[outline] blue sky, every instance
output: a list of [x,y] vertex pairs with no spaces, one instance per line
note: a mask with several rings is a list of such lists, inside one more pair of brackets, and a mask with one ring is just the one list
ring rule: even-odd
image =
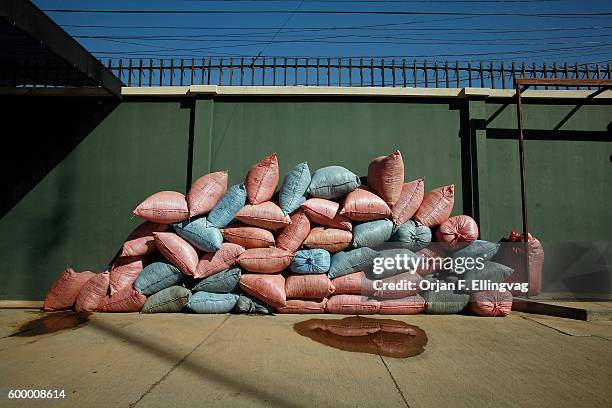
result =
[[[281,13],[241,14],[150,14],[62,13],[48,12],[49,16],[99,58],[125,57],[140,58],[173,57],[196,58],[214,56],[317,56],[401,56],[455,61],[476,60],[547,62],[606,62],[612,59],[612,16],[535,17],[527,16],[378,15],[368,14],[299,14]],[[445,1],[439,2],[401,2],[393,1],[357,2],[318,0],[292,1],[233,1],[171,0],[162,1],[128,0],[64,0],[60,1],[36,0],[36,4],[43,9],[186,10],[234,11],[263,10],[292,11],[299,5],[299,12],[314,10],[512,13],[595,13],[612,12],[612,4],[609,0],[575,1],[565,0],[486,2]],[[86,38],[78,36],[103,36],[107,38]]]

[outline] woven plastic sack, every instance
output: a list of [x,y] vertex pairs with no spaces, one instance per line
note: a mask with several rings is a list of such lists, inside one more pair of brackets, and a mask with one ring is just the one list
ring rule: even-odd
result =
[[229,269],[212,275],[205,278],[196,284],[192,289],[193,292],[202,291],[217,293],[228,293],[233,291],[239,287],[239,281],[242,273],[241,269],[237,267],[234,267]]
[[325,307],[328,299],[322,299],[320,302],[308,300],[295,299],[291,299],[286,301],[286,307],[281,307],[276,309],[278,313],[285,314],[316,314],[325,313]]
[[307,237],[304,242],[304,245],[309,248],[319,248],[327,250],[329,252],[337,252],[348,248],[351,244],[353,236],[351,232],[349,231],[332,228],[316,227],[311,229]]
[[309,219],[302,210],[299,210],[290,216],[291,223],[284,228],[278,231],[276,238],[276,246],[289,252],[294,252],[298,250],[308,235],[311,227]]
[[151,254],[156,250],[153,233],[156,232],[163,232],[168,230],[169,226],[170,225],[154,223],[149,221],[145,221],[133,230],[127,238],[126,238],[119,256],[123,257],[132,256],[141,256]]
[[240,286],[244,291],[268,305],[277,308],[286,306],[285,282],[285,278],[280,274],[266,275],[268,274],[243,274],[240,279]]
[[155,262],[146,266],[136,279],[133,286],[137,290],[142,294],[148,296],[172,286],[181,284],[185,280],[185,276],[180,270],[170,263],[164,262]]
[[[524,257],[524,239],[522,234],[513,231],[506,242],[495,258],[495,260],[514,269],[514,273],[508,278],[507,282],[514,283],[529,283],[528,296],[535,296],[540,294],[542,285],[542,272],[544,261],[544,249],[538,239],[529,234],[528,247],[529,254],[528,259],[529,263],[527,271],[525,270]],[[517,296],[524,296],[525,292],[515,291],[511,292]]]
[[332,283],[334,286],[334,294],[350,294],[365,295],[369,296],[374,294],[373,281],[367,278],[363,271],[351,273],[332,279]]
[[247,173],[246,178],[246,190],[249,203],[254,204],[259,204],[270,200],[274,194],[279,181],[279,172],[278,161],[276,153],[272,153],[271,155],[263,159],[251,167]]
[[374,314],[378,312],[380,306],[380,302],[374,299],[371,299],[365,296],[357,295],[349,295],[342,294],[336,295],[330,297],[326,305],[326,310],[328,313],[361,315]]
[[279,248],[269,247],[271,248],[260,248],[248,249],[239,256],[237,261],[246,271],[257,273],[276,273],[282,271],[290,265],[293,255],[286,251]]
[[405,223],[398,226],[391,237],[390,241],[396,243],[403,248],[407,248],[413,251],[417,251],[426,247],[432,241],[432,234],[430,228],[424,225],[417,225],[414,221],[410,220]]
[[450,217],[454,204],[454,185],[450,185],[438,188],[431,191],[426,194],[421,204],[414,215],[415,221],[420,224],[425,225],[431,228],[440,225]]
[[322,299],[330,295],[334,292],[334,287],[330,279],[325,274],[319,274],[315,275],[292,275],[287,277],[285,281],[285,291],[287,299]]
[[247,226],[243,224],[233,224],[221,230],[223,238],[227,241],[241,246],[248,249],[251,248],[264,248],[272,246],[275,244],[274,236],[272,232],[258,227]]
[[196,248],[202,251],[209,252],[214,252],[220,249],[220,247],[223,241],[223,237],[219,229],[208,224],[206,217],[196,218],[198,219],[187,220],[173,225],[174,229],[177,234]]
[[[371,264],[365,265],[363,269],[369,279],[383,279],[406,272],[417,272],[412,270],[414,265],[417,265],[417,261],[420,256],[409,250],[404,248],[394,248],[379,251],[378,255]],[[401,263],[386,261],[385,260],[389,258],[394,259],[398,259],[398,256],[401,260]],[[389,262],[391,265],[385,265],[385,262]]]
[[243,314],[261,314],[266,315],[273,314],[272,309],[267,305],[256,299],[246,295],[240,294],[238,298],[235,306],[233,310],[234,313]]
[[354,227],[352,245],[357,248],[362,247],[369,247],[373,248],[382,244],[390,239],[393,232],[394,225],[393,222],[387,219],[377,220],[359,224]]
[[213,208],[207,216],[207,220],[209,224],[218,228],[222,228],[228,225],[234,218],[234,216],[245,206],[247,195],[244,184],[236,184],[238,185],[231,186]]
[[466,294],[456,294],[452,291],[428,291],[420,294],[425,300],[427,304],[425,312],[429,314],[453,314],[461,312],[468,304],[470,299],[470,296]]
[[236,263],[238,258],[245,250],[242,246],[231,243],[222,243],[220,250],[214,253],[206,253],[200,260],[197,266],[196,271],[195,278],[203,278],[228,269]]
[[312,177],[308,192],[311,196],[326,199],[332,199],[340,197],[354,190],[361,184],[359,177],[344,167],[338,166],[329,166],[317,170]]
[[97,274],[88,280],[82,288],[75,301],[75,310],[77,313],[82,312],[88,312],[95,311],[107,295],[109,284],[109,272],[102,272],[104,273]]
[[[414,295],[421,291],[419,284],[423,279],[418,273],[404,272],[403,273],[382,279],[378,282],[376,287],[373,287],[374,291],[373,296],[378,299],[395,299],[402,298]],[[382,289],[375,289],[377,287],[382,287]],[[413,286],[408,286],[410,284]]]
[[391,208],[392,212],[392,220],[397,225],[405,224],[416,212],[423,200],[424,196],[424,181],[422,178],[403,184],[399,198]]
[[199,260],[196,250],[186,241],[174,233],[166,232],[162,232],[160,233],[154,233],[156,246],[161,253],[168,261],[174,265],[186,275],[194,276],[196,272],[196,268]]
[[340,208],[339,203],[321,198],[312,198],[305,201],[301,206],[305,213],[312,223],[333,228],[343,229],[351,231],[352,225],[349,219],[342,215],[340,215]]
[[191,296],[191,291],[188,289],[181,286],[172,286],[154,294],[149,297],[141,309],[141,313],[176,313],[182,311]]
[[470,300],[469,309],[471,312],[481,316],[490,317],[503,317],[511,313],[513,297],[509,291],[481,291],[472,294]]
[[146,297],[130,286],[127,286],[110,296],[106,296],[99,305],[96,310],[98,312],[137,312],[141,310],[146,301]]
[[150,196],[140,204],[133,211],[134,215],[138,216],[144,219],[155,223],[164,224],[170,224],[182,221],[189,217],[189,212],[187,202],[185,196],[181,193],[173,191],[161,191]]
[[295,253],[292,261],[289,267],[292,272],[300,274],[315,274],[326,273],[329,271],[331,259],[330,253],[326,250],[317,248],[317,249],[300,250]]
[[311,176],[309,168],[306,162],[299,164],[290,171],[285,177],[279,192],[279,200],[281,209],[285,214],[289,214],[298,209],[302,203],[306,200],[306,194],[311,181]]
[[450,217],[440,225],[435,234],[436,238],[436,241],[445,243],[451,250],[456,250],[464,247],[475,241],[478,237],[479,231],[477,224],[472,218],[466,215],[460,215],[458,216]]
[[46,295],[43,305],[43,311],[55,311],[71,309],[83,287],[90,279],[97,274],[89,271],[77,273],[71,267],[67,267],[53,283]]
[[275,230],[285,227],[291,222],[289,216],[284,214],[279,206],[272,202],[268,201],[260,204],[254,205],[248,204],[244,207],[236,214],[235,219],[236,219],[246,224],[266,229]]
[[192,295],[186,305],[187,308],[196,313],[207,314],[229,313],[235,306],[238,298],[238,295],[230,293],[214,293],[202,291],[198,291]]
[[491,260],[495,255],[500,247],[500,243],[495,243],[483,240],[476,240],[467,246],[456,251],[451,255],[455,258],[470,258],[474,259],[478,258],[482,258],[486,260]]
[[482,262],[484,267],[480,270],[478,266],[466,271],[463,278],[467,287],[467,291],[479,291],[474,288],[472,282],[477,281],[489,281],[495,283],[501,283],[507,280],[513,272],[513,269],[505,265],[489,261]]
[[197,179],[192,185],[186,197],[189,209],[189,213],[190,217],[194,217],[200,215],[210,212],[215,205],[223,196],[227,190],[228,174],[226,170],[205,175]]
[[359,248],[351,250],[339,252],[333,255],[331,259],[331,264],[328,275],[332,279],[355,272],[362,270],[366,266],[372,263],[373,259],[378,256],[379,252],[367,247]]
[[384,300],[380,301],[380,305],[378,313],[384,315],[388,314],[393,315],[398,315],[417,314],[423,312],[426,307],[426,302],[419,294],[398,299]]
[[429,275],[433,273],[437,270],[442,268],[444,261],[444,255],[437,251],[437,247],[435,251],[433,248],[427,247],[415,252],[415,254],[424,258],[424,259],[419,265],[416,271],[419,275],[424,276]]
[[119,257],[113,264],[109,273],[109,280],[110,294],[111,296],[125,287],[131,287],[138,276],[142,271],[146,263],[142,257]]
[[376,220],[386,218],[391,215],[391,210],[386,202],[381,198],[375,194],[367,190],[363,186],[354,190],[345,196],[343,200],[343,206],[339,214],[351,220],[361,222]]
[[370,188],[380,196],[390,206],[394,205],[399,199],[404,181],[404,163],[400,151],[398,150],[387,156],[382,156],[375,159],[369,164],[367,181]]

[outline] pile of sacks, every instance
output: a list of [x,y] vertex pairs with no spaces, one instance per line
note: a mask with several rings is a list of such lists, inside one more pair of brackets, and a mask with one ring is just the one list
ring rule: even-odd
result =
[[[250,168],[243,183],[228,187],[228,172],[214,172],[194,181],[187,195],[172,191],[162,191],[147,198],[133,212],[146,221],[129,235],[109,270],[101,273],[64,271],[51,287],[44,302],[44,311],[72,309],[78,311],[159,313],[189,310],[196,313],[314,313],[375,314],[455,313],[467,309],[484,316],[503,316],[511,310],[512,294],[507,291],[484,291],[473,293],[419,289],[421,281],[451,282],[461,275],[456,271],[427,266],[412,272],[400,267],[374,273],[375,260],[399,255],[432,260],[450,256],[483,256],[486,260],[484,269],[463,271],[464,279],[486,279],[501,282],[511,279],[525,280],[524,275],[532,272],[532,265],[519,276],[513,276],[513,269],[521,270],[520,258],[513,254],[499,255],[499,244],[478,240],[478,225],[469,215],[450,216],[454,205],[454,185],[442,186],[426,193],[423,178],[404,183],[404,165],[400,151],[396,151],[388,156],[374,159],[369,165],[367,179],[362,179],[344,167],[332,166],[319,169],[312,174],[307,163],[300,163],[285,176],[278,192],[279,170],[276,154],[272,154]],[[377,288],[375,279],[387,283],[414,282],[417,289],[393,290]],[[505,264],[490,261],[495,257],[507,258]],[[513,234],[510,241],[522,241],[522,236]]]

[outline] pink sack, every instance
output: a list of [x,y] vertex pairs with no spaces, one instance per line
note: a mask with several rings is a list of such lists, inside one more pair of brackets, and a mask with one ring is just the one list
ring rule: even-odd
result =
[[365,314],[373,314],[377,313],[381,303],[376,300],[364,296],[356,295],[348,295],[342,294],[340,295],[335,295],[330,297],[326,305],[326,311],[329,313],[362,315]]
[[421,291],[419,284],[423,279],[419,274],[410,272],[404,272],[381,280],[377,283],[377,287],[382,287],[382,289],[377,290],[373,285],[372,289],[375,290],[374,297],[381,299],[397,299],[415,295]]
[[328,300],[324,298],[319,302],[306,300],[292,299],[286,301],[286,306],[276,308],[276,311],[281,314],[298,314],[325,313],[325,306]]
[[330,279],[324,274],[308,274],[304,275],[292,275],[286,278],[285,283],[286,298],[297,299],[322,299],[330,295],[334,292],[334,287]]
[[109,276],[110,295],[112,296],[117,292],[127,286],[131,287],[135,280],[146,265],[143,257],[119,257],[114,262],[109,273],[110,277]]
[[197,265],[195,278],[203,278],[228,269],[235,264],[238,258],[245,250],[242,246],[232,243],[222,243],[220,249],[213,253],[205,253],[204,255]]
[[352,240],[352,233],[349,231],[339,229],[319,227],[314,227],[309,233],[303,244],[309,248],[319,248],[327,250],[329,252],[337,252],[350,247]]
[[507,291],[502,292],[493,290],[491,291],[484,291],[473,293],[470,300],[469,310],[477,315],[489,317],[502,317],[511,313],[513,297],[511,293]]
[[400,151],[397,150],[388,156],[382,156],[375,159],[369,164],[367,182],[370,188],[380,196],[390,206],[394,205],[399,199],[404,181],[404,163]]
[[245,183],[248,201],[252,204],[258,204],[271,200],[279,181],[279,170],[276,152],[272,154],[251,167],[246,176],[246,183]]
[[169,225],[165,224],[160,224],[148,221],[145,221],[133,230],[124,242],[120,255],[121,257],[134,256],[141,256],[151,254],[156,250],[153,233],[156,232],[163,232],[168,230]]
[[43,311],[55,311],[71,309],[77,297],[86,283],[97,274],[88,271],[79,273],[75,272],[70,266],[65,271],[61,273],[59,277],[54,281],[45,298],[43,306]]
[[287,226],[291,221],[289,216],[284,214],[280,207],[272,202],[268,201],[260,204],[252,205],[247,204],[233,217],[246,224],[272,230],[276,230]]
[[298,210],[294,214],[290,216],[291,223],[277,233],[276,240],[276,246],[289,252],[293,253],[299,249],[309,233],[311,227],[309,219],[302,210]]
[[351,220],[360,222],[376,220],[386,218],[391,215],[391,210],[385,201],[375,194],[361,187],[354,190],[345,196],[342,209],[339,214],[346,217]]
[[396,203],[392,207],[392,219],[395,225],[401,225],[408,221],[416,212],[423,200],[424,194],[424,179],[421,178],[404,184],[403,185],[399,198]]
[[187,202],[183,194],[173,191],[163,191],[154,194],[141,203],[137,208],[133,210],[133,214],[149,221],[161,224],[170,224],[182,221],[189,217],[189,212]]
[[429,247],[426,247],[416,252],[416,254],[421,256],[425,259],[421,262],[420,262],[416,271],[419,275],[424,276],[434,273],[436,270],[441,269],[444,262],[444,258],[446,255],[442,253],[438,250],[439,248],[434,249]]
[[417,314],[423,312],[426,307],[426,302],[419,294],[398,299],[380,301],[380,307],[378,313],[381,314],[396,314],[400,315],[413,314]]
[[240,278],[240,286],[244,291],[267,304],[268,305],[277,308],[281,308],[286,306],[285,284],[285,278],[280,274],[269,275],[261,274],[243,274]]
[[460,215],[458,216],[450,217],[439,226],[435,233],[436,241],[445,243],[451,250],[457,250],[468,245],[477,239],[479,234],[478,224],[470,217],[466,215]]
[[228,175],[228,171],[221,171],[205,175],[197,179],[192,185],[187,195],[187,200],[190,217],[208,213],[212,209],[225,193],[227,189]]
[[75,301],[75,312],[90,312],[96,310],[108,293],[109,281],[109,272],[102,272],[104,273],[96,274],[90,279],[86,283],[82,288]]
[[161,232],[159,233],[154,233],[156,246],[161,253],[167,260],[178,268],[182,272],[187,275],[194,276],[196,273],[196,269],[199,259],[198,254],[194,248],[186,241],[174,233],[168,232]]
[[250,272],[261,273],[276,273],[281,271],[288,267],[292,260],[293,256],[291,253],[279,248],[269,247],[271,248],[260,248],[248,249],[241,254],[238,258],[238,263],[246,270]]
[[301,206],[307,216],[313,223],[329,227],[352,231],[352,224],[348,218],[340,214],[340,208],[339,203],[321,198],[312,198],[305,201]]
[[331,281],[334,287],[334,294],[347,294],[370,295],[374,294],[373,282],[367,278],[364,272],[355,272],[334,279]]
[[439,225],[448,219],[452,211],[454,204],[454,185],[449,185],[435,189],[427,193],[414,216],[415,221],[421,225],[425,225],[431,228]]
[[248,249],[253,248],[266,248],[274,245],[275,241],[272,232],[258,227],[252,227],[241,224],[237,224],[222,229],[221,232],[225,240]]
[[130,286],[127,286],[112,295],[104,298],[96,310],[98,312],[139,312],[147,299],[146,297]]
[[[503,242],[499,251],[494,260],[515,270],[506,281],[512,283],[522,283],[529,282],[528,295],[535,296],[541,293],[542,279],[542,272],[544,261],[544,249],[538,239],[529,234],[528,246],[529,256],[528,273],[525,269],[524,258],[524,239],[522,234],[512,231],[506,243]],[[525,292],[515,291],[511,292],[516,296],[525,296]]]

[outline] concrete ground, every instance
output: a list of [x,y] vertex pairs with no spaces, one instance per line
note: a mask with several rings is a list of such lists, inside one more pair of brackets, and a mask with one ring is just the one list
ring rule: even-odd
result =
[[[486,407],[612,407],[612,321],[587,322],[518,313],[502,318],[483,318],[459,315],[372,316],[365,319],[334,315],[303,315],[255,316],[172,314],[158,315],[120,314],[95,314],[76,316],[70,313],[45,314],[33,309],[0,309],[0,406],[143,407]],[[10,389],[65,389],[66,399],[41,401],[7,399]]]

